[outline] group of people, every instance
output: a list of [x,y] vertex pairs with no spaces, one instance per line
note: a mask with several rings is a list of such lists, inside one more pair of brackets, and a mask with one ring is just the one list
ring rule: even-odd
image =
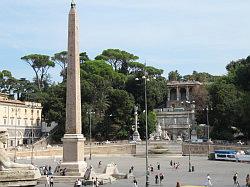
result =
[[46,176],[46,182],[45,187],[53,187],[54,185],[54,180],[53,176],[47,175]]
[[[233,186],[236,187],[240,187],[240,185],[238,179],[238,173],[236,172],[233,176]],[[250,187],[250,175],[248,174],[247,173],[246,179],[245,183],[246,181],[246,187]]]
[[[75,187],[80,187],[84,185],[85,186],[86,186],[85,181],[80,179],[79,177],[75,182],[75,186],[74,184]],[[98,187],[100,183],[100,181],[99,183],[97,176],[96,178],[92,177],[92,187]]]
[[178,169],[180,165],[180,164],[181,163],[177,162],[171,160],[170,162],[170,166],[174,169]]

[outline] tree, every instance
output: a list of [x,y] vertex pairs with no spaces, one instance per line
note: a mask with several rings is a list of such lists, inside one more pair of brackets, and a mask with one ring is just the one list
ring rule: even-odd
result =
[[236,86],[230,83],[227,83],[226,77],[222,77],[222,78],[218,80],[214,83],[209,86],[210,101],[212,104],[213,111],[211,111],[210,118],[211,119],[210,123],[213,127],[213,130],[211,134],[212,137],[215,138],[231,140],[233,139],[233,132],[232,127],[236,127],[238,126],[239,118],[240,104],[241,98],[241,93],[237,90]]
[[89,61],[90,60],[86,52],[82,52],[81,54],[80,52],[80,63],[82,63],[86,61]]
[[171,81],[180,81],[182,77],[181,76],[178,72],[177,70],[173,71],[170,71],[168,75],[168,80]]
[[54,55],[51,59],[57,64],[61,67],[61,73],[60,73],[63,78],[64,81],[66,79],[66,75],[67,59],[67,51],[61,51],[63,52],[55,53]]
[[96,60],[103,60],[111,64],[115,71],[118,71],[122,73],[127,74],[128,72],[128,65],[129,63],[139,59],[140,58],[132,54],[125,51],[122,51],[118,49],[108,49],[101,52],[103,53],[95,57]]
[[[148,114],[148,138],[150,134],[156,130],[157,119],[156,116],[155,112],[149,111]],[[139,116],[139,128],[138,130],[141,136],[141,138],[145,139],[146,135],[145,131],[146,127],[146,122],[145,113],[141,113]]]
[[50,68],[55,66],[55,64],[54,62],[50,60],[50,57],[46,55],[36,54],[32,54],[30,55],[29,55],[21,57],[21,60],[25,61],[27,63],[31,66],[35,73],[35,79],[39,90],[41,91],[44,87],[44,79],[45,79],[49,69]]

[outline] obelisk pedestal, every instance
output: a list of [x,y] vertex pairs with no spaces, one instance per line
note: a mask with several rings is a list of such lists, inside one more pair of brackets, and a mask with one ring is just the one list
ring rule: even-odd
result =
[[76,9],[76,5],[72,0],[71,7],[69,14],[68,29],[68,55],[67,78],[66,106],[66,115],[65,134],[62,140],[63,142],[63,161],[60,166],[60,170],[66,168],[66,175],[77,176],[83,176],[86,170],[87,166],[86,162],[84,162],[84,143],[85,139],[82,133],[81,112],[81,99],[80,76],[80,70],[79,47],[79,23],[77,14]]

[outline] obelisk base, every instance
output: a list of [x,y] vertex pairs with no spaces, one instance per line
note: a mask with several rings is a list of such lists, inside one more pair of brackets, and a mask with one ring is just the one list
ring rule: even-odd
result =
[[62,140],[63,142],[63,161],[60,165],[60,169],[66,169],[65,175],[68,176],[83,176],[87,168],[87,164],[84,160],[84,143],[85,139],[83,135],[81,134],[65,134]]

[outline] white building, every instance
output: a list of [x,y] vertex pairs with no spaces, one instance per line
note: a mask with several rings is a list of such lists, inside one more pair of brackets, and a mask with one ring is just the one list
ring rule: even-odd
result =
[[14,147],[20,145],[27,144],[31,144],[33,139],[33,141],[34,141],[39,140],[42,134],[41,129],[41,120],[42,108],[41,103],[29,102],[24,102],[17,100],[12,100],[8,99],[7,95],[2,93],[0,93],[0,126],[3,127],[7,128],[8,132],[8,138],[7,145],[4,146],[7,147]]

